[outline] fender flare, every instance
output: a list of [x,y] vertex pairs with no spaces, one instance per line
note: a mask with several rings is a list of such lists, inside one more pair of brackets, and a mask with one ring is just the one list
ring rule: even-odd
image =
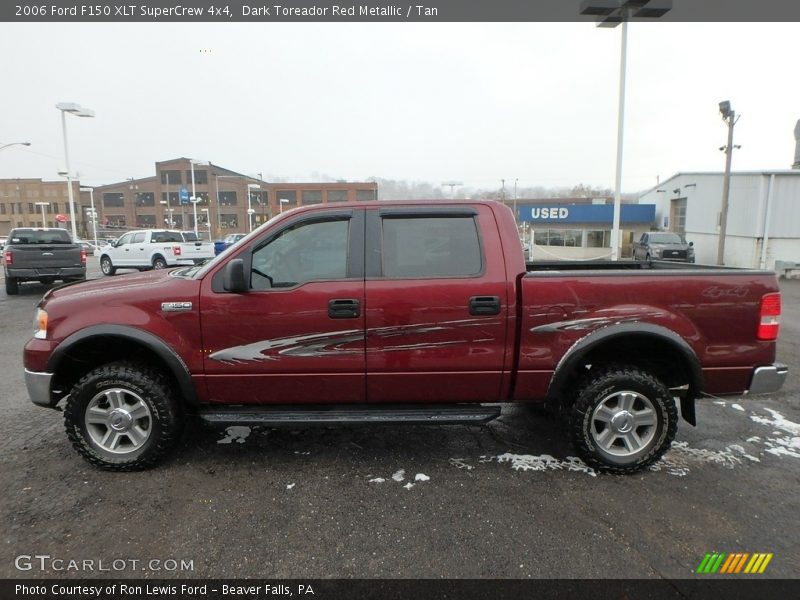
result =
[[684,357],[689,368],[689,392],[680,399],[681,413],[685,420],[691,424],[696,425],[694,401],[703,391],[704,381],[701,364],[695,352],[685,339],[673,331],[665,327],[648,323],[619,323],[591,332],[573,344],[558,363],[548,389],[547,398],[556,400],[568,383],[569,375],[582,359],[599,345],[618,338],[634,337],[649,337],[667,343]]
[[112,336],[137,342],[153,352],[165,363],[177,382],[183,397],[188,405],[197,406],[198,402],[197,395],[188,367],[180,356],[165,342],[160,338],[150,333],[134,327],[121,325],[103,324],[88,327],[70,335],[55,348],[48,360],[47,369],[49,373],[56,373],[59,365],[66,356],[70,349],[77,344],[92,338]]

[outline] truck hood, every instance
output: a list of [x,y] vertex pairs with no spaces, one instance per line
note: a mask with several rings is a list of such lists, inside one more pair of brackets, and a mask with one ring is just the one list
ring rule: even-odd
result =
[[687,250],[691,247],[687,244],[680,244],[660,243],[656,243],[652,242],[647,245],[652,248],[656,248],[664,250]]
[[164,269],[97,279],[59,286],[48,291],[43,298],[42,305],[55,300],[84,300],[90,304],[97,301],[98,296],[116,296],[122,299],[135,296],[150,295],[155,298],[168,292],[164,288],[176,278],[170,275],[170,270]]

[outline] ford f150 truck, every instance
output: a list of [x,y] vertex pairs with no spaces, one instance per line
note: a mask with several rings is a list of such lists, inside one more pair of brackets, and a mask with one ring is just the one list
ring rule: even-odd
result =
[[780,389],[788,369],[775,361],[780,305],[776,276],[770,272],[655,262],[542,263],[526,265],[511,210],[494,201],[372,202],[302,207],[277,216],[205,265],[64,286],[47,293],[38,307],[33,336],[24,349],[25,380],[33,403],[54,408],[63,400],[67,435],[76,449],[94,465],[117,471],[152,466],[170,449],[189,415],[217,424],[258,425],[356,423],[482,423],[497,416],[504,402],[545,403],[559,414],[576,449],[588,464],[601,470],[627,474],[652,463],[666,451],[676,434],[679,402],[684,420],[695,423],[694,403],[704,392],[717,395],[772,392]]
[[11,231],[3,251],[5,286],[7,295],[15,295],[19,293],[19,282],[38,281],[45,284],[50,284],[57,280],[64,281],[77,281],[86,279],[86,251],[78,244],[74,243],[66,230],[57,228],[16,228]]
[[213,243],[199,241],[195,235],[172,230],[134,230],[126,233],[116,240],[100,250],[100,266],[104,275],[113,276],[119,268],[128,268],[140,270],[159,270],[169,266],[192,265],[215,256]]

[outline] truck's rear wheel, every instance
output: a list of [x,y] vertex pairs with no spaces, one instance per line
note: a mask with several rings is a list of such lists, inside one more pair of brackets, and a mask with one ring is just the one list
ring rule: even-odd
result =
[[153,269],[158,270],[163,269],[167,267],[167,264],[164,258],[160,256],[156,256],[152,261]]
[[18,281],[14,278],[6,277],[5,282],[5,287],[7,295],[18,295],[19,291],[19,285]]
[[100,261],[100,265],[102,273],[107,276],[112,276],[116,273],[116,268],[114,267],[110,257],[106,256],[102,256]]
[[677,410],[669,388],[653,375],[633,367],[612,366],[590,372],[577,386],[574,404],[566,414],[568,429],[574,445],[585,462],[598,470],[615,473],[632,473],[654,463],[669,449],[677,430]]
[[177,403],[164,376],[159,372],[135,363],[119,362],[102,366],[85,375],[72,389],[65,408],[65,425],[68,437],[77,451],[91,464],[107,470],[124,471],[140,470],[154,465],[171,449],[179,435],[182,423]]

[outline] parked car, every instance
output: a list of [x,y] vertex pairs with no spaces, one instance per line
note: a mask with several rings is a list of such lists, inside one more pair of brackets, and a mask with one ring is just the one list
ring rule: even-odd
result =
[[130,275],[118,281],[96,281],[48,291],[38,307],[33,336],[24,349],[25,380],[33,403],[53,408],[63,401],[67,434],[75,449],[96,467],[131,471],[156,464],[177,440],[184,420],[193,414],[212,424],[269,426],[356,423],[482,423],[499,416],[501,402],[544,403],[561,417],[571,442],[588,466],[615,473],[630,473],[654,463],[669,448],[678,428],[677,396],[683,418],[695,425],[695,400],[705,395],[772,393],[781,387],[788,369],[775,361],[781,299],[773,272],[705,266],[683,271],[660,262],[545,262],[526,265],[511,209],[493,201],[381,202],[305,206],[279,216],[204,266]]
[[662,260],[684,262],[695,262],[693,242],[687,243],[678,233],[664,232],[647,232],[642,234],[641,239],[633,244],[633,257],[637,260]]
[[6,293],[10,295],[17,295],[19,283],[30,281],[37,281],[49,285],[55,281],[78,281],[86,278],[86,253],[79,244],[74,244],[67,230],[56,228],[16,228],[11,231],[3,250],[3,257]]
[[159,270],[170,266],[193,265],[214,257],[213,242],[185,241],[187,237],[196,236],[185,232],[169,230],[146,229],[127,232],[114,242],[100,249],[100,267],[104,275],[113,276],[119,268],[143,270],[155,269]]
[[220,240],[216,240],[214,243],[215,251],[215,255],[219,254],[247,235],[243,233],[232,233],[227,235],[224,239]]

